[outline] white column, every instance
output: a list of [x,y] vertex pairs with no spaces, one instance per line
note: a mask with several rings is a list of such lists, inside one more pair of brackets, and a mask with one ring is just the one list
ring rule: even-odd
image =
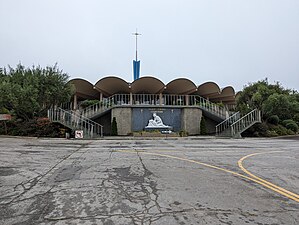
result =
[[187,107],[189,104],[189,95],[185,95],[185,101]]
[[73,105],[73,109],[76,110],[77,108],[77,96],[78,95],[74,94]]
[[133,105],[133,95],[134,94],[130,93],[130,105]]

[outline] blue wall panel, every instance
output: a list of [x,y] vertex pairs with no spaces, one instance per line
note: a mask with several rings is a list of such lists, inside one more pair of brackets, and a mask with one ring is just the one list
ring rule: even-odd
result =
[[132,130],[135,131],[142,131],[148,125],[148,121],[153,118],[153,114],[155,111],[160,118],[161,116],[162,122],[163,120],[164,125],[172,126],[173,127],[173,131],[180,131],[181,129],[181,109],[175,108],[170,109],[166,108],[133,108],[132,115]]

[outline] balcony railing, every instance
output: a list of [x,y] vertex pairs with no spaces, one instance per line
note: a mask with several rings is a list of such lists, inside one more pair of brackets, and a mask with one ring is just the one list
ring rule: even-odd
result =
[[82,110],[82,115],[85,117],[90,118],[102,113],[116,106],[130,105],[137,106],[186,106],[184,107],[192,106],[196,106],[213,114],[223,119],[229,118],[229,112],[226,108],[221,106],[206,99],[197,95],[169,95],[165,94],[161,95],[157,94],[116,94],[108,98],[106,98],[101,101]]

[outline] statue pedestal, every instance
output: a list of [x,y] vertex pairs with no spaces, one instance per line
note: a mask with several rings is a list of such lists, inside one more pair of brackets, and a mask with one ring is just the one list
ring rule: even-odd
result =
[[167,131],[171,130],[171,132],[173,128],[170,126],[156,127],[148,127],[148,126],[144,128],[144,130],[149,132],[152,131],[158,131],[162,132],[163,131]]

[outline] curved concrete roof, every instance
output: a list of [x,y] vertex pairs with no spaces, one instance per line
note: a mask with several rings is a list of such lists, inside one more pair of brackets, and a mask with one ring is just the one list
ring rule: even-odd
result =
[[94,99],[99,97],[99,92],[94,89],[92,84],[88,81],[80,78],[76,78],[69,81],[69,83],[73,84],[73,85],[75,88],[76,93],[77,97],[85,99]]
[[158,79],[154,77],[148,76],[144,77],[142,77],[134,81],[131,85],[131,90],[133,94],[145,93],[152,94],[158,94],[163,92],[165,86],[163,82]]
[[130,93],[130,91],[129,84],[121,78],[113,76],[109,76],[101,79],[95,84],[95,88],[100,92],[101,92],[106,96],[110,96],[114,94],[121,93],[125,94],[126,93]]
[[164,93],[171,94],[177,94],[182,95],[195,93],[197,91],[197,87],[191,80],[184,78],[179,78],[169,82],[166,86],[166,90],[165,88]]
[[221,92],[221,96],[229,96],[234,95],[235,97],[235,91],[233,87],[232,86],[228,86],[224,88],[223,88]]
[[221,93],[220,90],[219,86],[214,82],[206,82],[198,86],[197,94],[206,98],[210,98],[210,97],[219,95]]
[[92,99],[99,98],[101,92],[105,98],[119,93],[126,94],[130,93],[135,94],[160,94],[158,93],[183,95],[192,94],[196,94],[203,97],[215,102],[222,102],[226,104],[235,104],[236,100],[236,94],[234,88],[230,86],[224,88],[220,91],[219,86],[214,82],[206,82],[202,84],[197,87],[192,81],[186,78],[179,78],[171,81],[166,85],[160,80],[154,77],[150,76],[145,76],[131,83],[131,84],[120,78],[115,76],[108,76],[99,80],[94,86],[89,82],[83,79],[74,79],[69,81],[75,86],[77,96],[82,99]]
[[224,88],[223,88],[220,94],[221,95],[216,96],[212,96],[210,99],[210,100],[215,101],[220,101],[225,103],[230,102],[234,102],[235,100],[235,91],[233,87],[232,86],[228,86]]

